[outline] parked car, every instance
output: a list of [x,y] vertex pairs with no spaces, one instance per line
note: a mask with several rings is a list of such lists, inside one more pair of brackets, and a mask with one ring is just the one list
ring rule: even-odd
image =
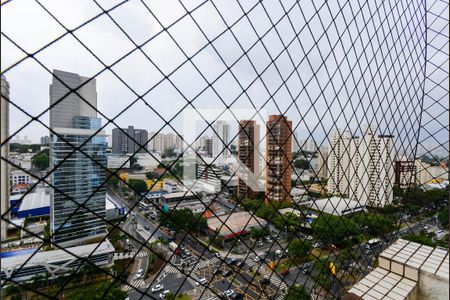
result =
[[150,227],[147,225],[144,226],[145,230],[150,230]]
[[195,282],[196,286],[199,286],[200,284],[202,285],[206,285],[207,283],[207,282],[206,278],[201,278],[200,280]]
[[281,272],[282,275],[285,276],[289,274],[290,273],[288,269],[282,269]]
[[234,291],[232,290],[225,290],[222,294],[223,296],[228,297],[232,296],[234,293]]
[[159,294],[159,298],[161,299],[165,299],[165,296],[170,293],[170,290],[167,290],[163,291],[163,292]]
[[314,239],[313,236],[308,235],[307,237],[306,235],[306,240],[308,241],[312,241]]
[[232,294],[229,298],[235,300],[239,300],[244,299],[244,294],[236,292]]
[[234,258],[226,258],[225,261],[226,264],[229,265],[233,265],[236,261],[236,259]]
[[218,258],[221,258],[221,254],[219,252],[215,252],[214,255],[215,256]]
[[269,285],[271,282],[269,278],[264,278],[260,280],[261,285]]
[[261,260],[259,256],[257,255],[256,254],[253,258],[253,261],[258,262]]
[[222,276],[227,277],[231,275],[232,273],[232,271],[230,270],[226,270],[222,272]]
[[317,243],[314,243],[313,248],[319,248],[323,245],[319,242],[315,242]]
[[162,284],[157,284],[151,288],[151,292],[154,293],[160,291],[164,289],[164,285]]
[[240,260],[236,260],[234,264],[238,267],[241,268],[245,265],[245,262],[244,261],[239,259]]
[[135,279],[139,279],[140,278],[144,275],[144,270],[142,269],[140,269],[136,272]]

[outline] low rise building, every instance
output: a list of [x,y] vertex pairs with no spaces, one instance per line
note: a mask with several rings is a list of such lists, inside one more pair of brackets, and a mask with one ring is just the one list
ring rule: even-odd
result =
[[130,167],[130,159],[128,155],[125,155],[108,153],[107,156],[107,167],[111,169],[120,169],[124,168],[126,169]]
[[167,204],[167,203],[184,201],[191,200],[196,200],[199,198],[193,192],[189,191],[183,191],[185,192],[170,193],[162,195],[162,198],[163,202]]
[[32,216],[32,217],[49,216],[50,212],[50,206],[51,192],[48,187],[44,187],[38,186],[33,192],[26,194],[22,197],[21,203],[18,209],[17,214],[17,218],[24,218]]
[[67,273],[83,264],[93,264],[100,267],[108,266],[112,264],[112,256],[115,250],[112,244],[107,239],[101,243],[97,243],[54,250],[46,251],[37,251],[37,249],[29,249],[7,252],[1,252],[1,280],[10,280],[14,282],[20,282],[29,280],[38,275],[44,276],[48,273],[52,279]]
[[365,206],[357,201],[346,198],[343,198],[335,196],[330,198],[317,199],[312,203],[311,208],[331,215],[339,216],[343,216],[353,214],[359,212],[365,211]]
[[27,185],[32,183],[33,181],[32,176],[22,170],[18,169],[14,169],[10,171],[10,180],[11,186],[13,186],[21,184],[25,184]]
[[249,233],[252,228],[261,228],[267,226],[267,221],[261,218],[255,216],[255,215],[245,211],[240,212],[235,212],[231,214],[217,217],[212,217],[207,220],[209,233],[213,235],[217,232],[222,235],[225,240],[235,237],[239,235],[245,234]]

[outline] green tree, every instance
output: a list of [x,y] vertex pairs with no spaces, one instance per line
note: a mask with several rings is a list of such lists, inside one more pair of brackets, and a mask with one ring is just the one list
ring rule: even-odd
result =
[[309,242],[300,240],[299,239],[295,239],[290,242],[288,247],[289,253],[290,256],[297,261],[303,261],[306,259],[312,248],[312,246]]
[[44,170],[48,168],[49,166],[49,154],[48,149],[44,149],[44,150],[38,153],[32,157],[32,163],[36,168],[40,170]]
[[369,234],[373,236],[380,236],[385,235],[389,233],[394,230],[394,220],[385,216],[378,215],[370,213],[363,213],[356,215],[352,218],[355,222],[361,226],[366,227]]
[[154,172],[150,171],[146,172],[145,174],[147,178],[148,179],[153,180],[157,180],[160,176],[160,175]]
[[357,226],[352,220],[342,217],[335,216],[331,215],[322,215],[315,219],[312,224],[313,233],[316,238],[328,244],[342,245],[349,239],[353,236],[357,235],[360,232]]
[[207,220],[200,214],[194,214],[191,210],[187,208],[177,210],[173,210],[166,214],[162,212],[159,216],[159,220],[161,224],[170,228],[176,232],[189,232],[194,231],[199,232],[207,230]]
[[161,156],[163,158],[172,157],[176,156],[175,149],[173,148],[169,148],[165,150],[164,150]]
[[147,185],[145,181],[138,179],[129,179],[128,182],[129,186],[137,193],[142,194],[140,193],[145,193],[147,190]]
[[311,298],[310,294],[303,285],[292,285],[288,290],[287,294],[285,295],[284,300],[310,300]]
[[277,228],[281,229],[285,229],[291,232],[294,232],[301,228],[301,223],[299,218],[296,214],[292,213],[286,213],[282,215],[281,214],[277,212],[275,217],[271,220],[276,226]]
[[117,186],[119,182],[119,178],[115,175],[112,175],[108,180],[108,184],[112,186]]
[[85,300],[88,294],[88,298],[93,300],[97,300],[103,299],[107,300],[126,299],[127,297],[127,293],[121,290],[119,286],[115,284],[111,284],[110,282],[101,282],[100,284],[96,284],[87,286],[82,285],[72,290],[68,294],[67,299],[76,300]]
[[445,209],[441,210],[438,214],[438,219],[440,224],[444,227],[448,227],[449,225],[449,211],[447,206]]
[[266,229],[264,228],[259,228],[253,227],[252,229],[251,227],[250,234],[251,238],[255,239],[257,240],[262,238],[268,235],[268,233]]

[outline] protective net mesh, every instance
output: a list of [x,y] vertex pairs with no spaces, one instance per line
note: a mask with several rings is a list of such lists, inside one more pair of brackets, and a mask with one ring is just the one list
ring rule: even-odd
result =
[[[422,1],[97,1],[66,3],[50,1],[2,1],[1,197],[2,243],[1,281],[3,298],[110,299],[299,299],[343,297],[348,289],[375,267],[378,254],[399,237],[445,247],[446,242],[426,235],[428,226],[448,228],[448,104],[448,1]],[[35,142],[41,135],[41,148],[20,137],[27,135]]]

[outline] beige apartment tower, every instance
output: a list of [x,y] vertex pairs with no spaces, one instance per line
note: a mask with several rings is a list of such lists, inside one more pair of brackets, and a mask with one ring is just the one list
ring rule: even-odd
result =
[[290,194],[291,188],[291,177],[292,169],[291,165],[292,157],[292,121],[289,121],[286,116],[280,115],[270,115],[265,127],[267,131],[266,138],[266,201],[291,201],[292,199]]

